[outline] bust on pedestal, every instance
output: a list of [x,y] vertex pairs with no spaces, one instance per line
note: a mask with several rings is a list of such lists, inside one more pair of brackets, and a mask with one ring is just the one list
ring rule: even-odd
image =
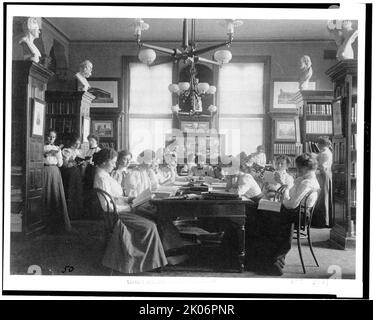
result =
[[87,80],[91,75],[92,74],[93,64],[88,60],[84,60],[80,65],[80,70],[79,72],[75,74],[75,76],[78,81],[78,91],[88,91],[88,90],[90,87],[89,83]]
[[34,41],[35,39],[39,38],[40,32],[40,28],[38,24],[37,19],[33,17],[30,17],[24,22],[23,27],[25,35],[20,41],[19,44],[21,44],[23,48],[24,56],[24,60],[30,60],[36,63],[39,63],[41,56],[39,49],[35,46]]

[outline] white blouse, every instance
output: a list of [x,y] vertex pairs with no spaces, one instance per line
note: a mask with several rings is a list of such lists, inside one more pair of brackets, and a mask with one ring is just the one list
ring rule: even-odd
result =
[[317,200],[317,194],[315,192],[320,189],[319,183],[318,183],[315,172],[309,172],[303,176],[296,178],[293,186],[290,190],[288,189],[285,191],[283,203],[284,206],[289,209],[293,209],[297,208],[300,204],[305,195],[312,190],[316,191],[314,192],[308,199],[307,207],[312,207]]
[[317,157],[319,166],[319,168],[323,169],[325,171],[330,171],[332,166],[333,161],[333,157],[332,153],[329,148],[325,148],[324,150],[319,153]]
[[82,155],[80,150],[78,149],[69,148],[65,148],[62,150],[63,162],[63,166],[66,167],[72,167],[76,165],[75,158],[78,157],[82,158]]
[[[123,194],[122,186],[113,178],[110,175],[106,170],[97,167],[94,180],[94,188],[98,188],[103,190],[110,194],[113,198],[117,207],[118,212],[123,211],[129,211],[130,208]],[[106,210],[106,204],[105,200],[100,198],[100,202],[103,209]],[[112,206],[109,210],[113,210]]]
[[44,164],[47,165],[55,165],[59,167],[61,167],[63,163],[62,155],[61,152],[60,148],[54,145],[48,144],[50,145],[44,145]]
[[131,197],[137,197],[141,193],[147,189],[156,190],[159,186],[158,179],[153,169],[149,168],[149,169],[138,167],[132,170],[125,176],[124,183],[124,189],[126,196]]

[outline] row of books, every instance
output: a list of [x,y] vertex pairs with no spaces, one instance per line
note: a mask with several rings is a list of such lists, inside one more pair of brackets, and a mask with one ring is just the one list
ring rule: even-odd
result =
[[71,101],[62,101],[58,102],[48,103],[47,108],[47,114],[55,114],[53,115],[60,114],[74,114],[75,104],[75,102]]
[[351,121],[353,122],[357,122],[357,103],[354,103],[353,107],[352,105],[351,114]]
[[74,119],[58,118],[50,118],[49,128],[53,128],[59,133],[71,133],[73,127],[73,123]]
[[333,132],[332,125],[332,121],[315,121],[310,120],[306,121],[306,134],[332,134]]
[[345,149],[345,142],[334,143],[333,157],[333,161],[338,164],[342,164],[345,163],[346,158]]
[[310,141],[306,141],[304,144],[305,148],[305,152],[310,153],[318,153],[319,151],[319,149],[316,142]]
[[328,103],[326,104],[314,104],[310,103],[306,105],[306,114],[309,115],[331,115],[332,113],[332,105]]
[[301,144],[291,143],[286,144],[284,143],[275,143],[274,146],[274,154],[284,154],[297,155],[302,153],[302,146]]
[[352,150],[356,150],[356,144],[357,138],[357,134],[352,134],[351,141],[351,148]]

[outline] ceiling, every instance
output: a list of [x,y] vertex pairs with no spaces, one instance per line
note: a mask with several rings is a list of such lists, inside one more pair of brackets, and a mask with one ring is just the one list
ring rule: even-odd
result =
[[[277,40],[332,40],[326,28],[326,20],[249,20],[243,20],[244,24],[235,30],[234,40],[239,41],[262,40],[264,41]],[[67,36],[70,41],[134,41],[134,30],[131,25],[135,19],[119,18],[57,18],[45,17],[57,29]],[[182,30],[182,19],[144,19],[150,26],[149,30],[143,32],[142,39],[145,41],[180,41]],[[221,41],[226,39],[226,30],[224,24],[224,20],[212,19],[198,19],[196,23],[196,39],[199,41]]]

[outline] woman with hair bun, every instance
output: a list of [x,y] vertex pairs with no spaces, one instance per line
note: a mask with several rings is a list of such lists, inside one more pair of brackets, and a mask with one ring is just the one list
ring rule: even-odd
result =
[[294,182],[294,186],[285,192],[281,208],[281,212],[277,213],[260,210],[256,210],[257,214],[253,213],[248,215],[246,226],[247,230],[247,264],[254,268],[258,267],[270,274],[279,276],[283,274],[282,270],[285,265],[285,260],[286,254],[290,251],[294,228],[294,224],[297,218],[297,211],[293,211],[301,204],[302,199],[311,191],[315,191],[309,196],[306,206],[311,208],[317,200],[317,192],[320,188],[319,184],[316,178],[317,159],[308,152],[297,157],[295,161],[297,170],[297,177]]
[[59,168],[63,165],[63,160],[60,147],[54,145],[57,135],[56,131],[53,129],[49,129],[44,147],[44,159],[43,182],[43,192],[44,216],[47,228],[47,232],[55,233],[59,233],[63,231],[70,232],[71,230],[71,226],[66,203],[64,189]]
[[[110,238],[102,261],[103,265],[111,269],[124,273],[136,273],[148,271],[165,266],[167,264],[167,260],[155,223],[129,210],[128,198],[124,197],[123,190],[121,186],[110,174],[117,162],[117,151],[105,148],[95,154],[95,158],[96,172],[94,180],[94,187],[104,190],[112,196],[116,204],[120,218],[114,222],[113,230]],[[100,199],[101,207],[106,211],[106,205],[104,199]]]
[[333,156],[331,148],[331,143],[328,137],[319,137],[317,144],[320,151],[317,156],[318,164],[317,178],[319,183],[321,187],[320,197],[318,202],[315,208],[314,216],[312,225],[318,227],[331,227],[332,219],[332,196],[331,192],[332,174],[331,169],[333,161]]

